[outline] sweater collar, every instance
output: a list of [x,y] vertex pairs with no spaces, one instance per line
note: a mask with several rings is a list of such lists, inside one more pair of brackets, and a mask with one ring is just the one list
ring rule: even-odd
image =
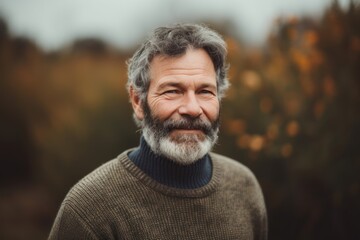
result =
[[131,161],[146,174],[158,182],[170,187],[186,189],[193,189],[201,187],[205,185],[210,181],[212,173],[212,164],[209,156],[207,153],[204,157],[189,165],[181,165],[163,156],[158,155],[153,152],[143,137],[140,139],[140,146],[136,149],[128,154]]

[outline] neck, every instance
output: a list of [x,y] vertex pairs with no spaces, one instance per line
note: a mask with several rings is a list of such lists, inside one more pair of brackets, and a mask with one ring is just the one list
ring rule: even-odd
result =
[[193,189],[201,187],[205,185],[210,181],[212,173],[212,166],[210,158],[208,154],[203,157],[192,164],[188,165],[181,165],[165,157],[155,154],[151,149],[142,136],[140,143],[140,147],[128,154],[131,161],[145,173],[155,180],[165,185],[176,188],[189,189]]

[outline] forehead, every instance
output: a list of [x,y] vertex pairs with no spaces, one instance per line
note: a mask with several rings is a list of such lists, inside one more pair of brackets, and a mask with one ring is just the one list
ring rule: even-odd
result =
[[207,79],[216,81],[216,75],[214,66],[212,61],[210,57],[205,50],[201,49],[191,49],[191,48],[186,51],[186,53],[180,56],[173,57],[161,55],[158,55],[154,57],[150,64],[150,72],[151,82],[165,80],[163,79],[186,78]]

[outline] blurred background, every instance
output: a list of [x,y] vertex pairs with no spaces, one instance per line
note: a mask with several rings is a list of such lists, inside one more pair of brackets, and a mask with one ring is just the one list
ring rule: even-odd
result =
[[264,192],[269,218],[269,239],[359,239],[360,215],[360,110],[360,6],[357,0],[302,0],[237,1],[233,0],[168,1],[164,0],[122,1],[69,0],[57,1],[35,0],[0,0],[0,239],[46,239],[61,202],[72,185],[98,166],[115,157],[124,150],[138,144],[139,134],[132,120],[132,113],[125,88],[126,78],[126,61],[149,32],[155,27],[176,22],[188,22],[205,23],[223,34],[228,44],[231,88],[222,104],[222,123],[220,141],[215,151],[234,158],[246,165],[256,174]]

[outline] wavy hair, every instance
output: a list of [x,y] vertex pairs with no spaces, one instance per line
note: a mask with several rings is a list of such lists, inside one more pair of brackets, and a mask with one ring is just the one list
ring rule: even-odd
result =
[[178,24],[168,27],[160,27],[156,29],[127,62],[128,66],[128,77],[127,88],[129,92],[131,86],[143,102],[146,101],[147,93],[150,83],[150,64],[153,58],[158,55],[162,55],[172,57],[180,56],[186,53],[187,49],[191,48],[198,49],[204,49],[208,54],[213,62],[216,74],[218,100],[219,98],[220,101],[229,85],[227,77],[228,66],[226,62],[226,57],[227,53],[226,44],[222,37],[218,33],[204,25],[194,24]]

